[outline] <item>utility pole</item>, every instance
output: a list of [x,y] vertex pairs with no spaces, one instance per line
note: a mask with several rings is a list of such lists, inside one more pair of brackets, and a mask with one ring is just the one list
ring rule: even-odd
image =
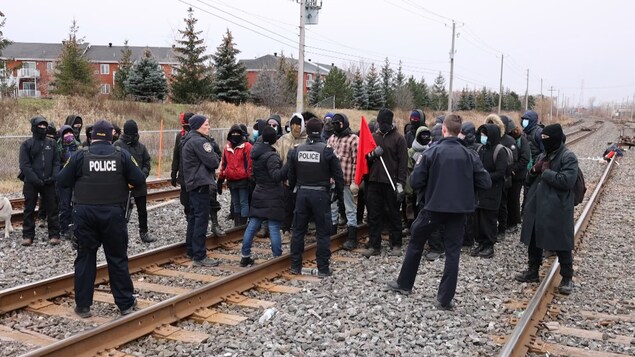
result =
[[450,73],[449,87],[448,104],[448,113],[452,113],[452,101],[453,79],[454,58],[455,50],[454,51],[455,44],[455,30],[456,24],[453,19],[452,24],[452,38],[450,56],[450,66],[451,64]]
[[300,6],[300,15],[299,38],[299,50],[297,70],[297,85],[296,108],[296,112],[302,112],[303,108],[304,94],[304,64],[305,30],[306,2],[306,0],[299,0]]
[[498,109],[498,114],[500,114],[502,109],[502,105],[503,87],[503,68],[504,58],[504,54],[501,54],[501,59],[500,78],[499,94]]
[[525,111],[529,110],[528,109],[528,95],[529,77],[529,69],[527,69],[526,82],[525,102]]
[[635,95],[634,93],[631,107],[631,115],[630,120],[633,121],[633,113],[635,110]]
[[561,91],[557,90],[557,96],[556,101],[557,99],[556,112],[556,117],[559,118],[560,98],[560,92]]
[[553,118],[553,93],[554,89],[552,85],[549,90],[550,92],[550,123],[552,122]]

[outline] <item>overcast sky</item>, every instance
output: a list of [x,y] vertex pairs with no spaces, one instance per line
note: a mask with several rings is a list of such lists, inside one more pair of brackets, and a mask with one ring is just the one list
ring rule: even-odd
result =
[[[504,55],[503,85],[520,94],[525,94],[526,69],[529,69],[529,94],[540,94],[543,79],[542,93],[548,95],[551,86],[571,103],[587,105],[590,97],[596,97],[596,103],[607,101],[622,102],[635,96],[635,77],[634,72],[635,0],[536,0],[532,1],[466,0],[425,1],[417,0],[323,0],[318,25],[307,27],[306,57],[316,62],[331,63],[347,68],[362,61],[366,67],[373,61],[379,68],[387,56],[395,69],[402,60],[404,72],[431,83],[440,71],[449,80],[449,57],[453,19],[457,24],[454,89],[487,87],[499,91],[501,53]],[[192,6],[210,53],[214,51],[227,28],[233,33],[241,58],[253,58],[278,51],[297,58],[299,7],[297,2],[289,0],[142,0],[76,1],[66,0],[48,1],[22,0],[3,2],[0,9],[6,16],[5,36],[13,41],[56,43],[65,38],[73,18],[77,20],[80,34],[88,43],[121,45],[127,39],[132,46],[171,46],[184,26],[187,8]]]

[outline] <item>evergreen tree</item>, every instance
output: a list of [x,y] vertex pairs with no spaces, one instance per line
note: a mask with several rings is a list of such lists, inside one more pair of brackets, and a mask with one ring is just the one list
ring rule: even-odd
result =
[[[530,95],[528,97],[528,109],[532,110],[534,109],[536,105],[536,101],[534,96]],[[522,104],[521,105],[522,107]]]
[[399,61],[399,66],[396,74],[395,77],[393,85],[395,89],[403,87],[406,83],[405,76],[402,69],[402,61]]
[[368,106],[364,109],[372,109],[376,110],[382,108],[384,105],[384,94],[378,75],[377,71],[374,65],[372,63],[366,78],[366,90],[368,97]]
[[461,94],[458,102],[457,109],[461,111],[468,111],[470,110],[469,99],[469,93],[467,88],[464,88],[461,92]]
[[113,94],[115,98],[120,99],[125,99],[129,93],[125,86],[125,83],[129,75],[131,69],[133,65],[132,58],[132,52],[128,46],[128,42],[127,39],[124,43],[124,49],[121,50],[122,55],[119,61],[119,66],[117,72],[115,73]]
[[434,82],[431,93],[431,106],[433,109],[438,111],[447,109],[448,103],[448,95],[445,88],[445,80],[441,73],[439,73]]
[[314,82],[309,90],[309,103],[311,106],[315,106],[322,98],[321,93],[323,87],[323,83],[321,79],[321,75],[318,73]]
[[[351,104],[352,91],[346,73],[342,70],[336,67],[332,67],[324,81],[324,85],[321,91],[321,99],[328,98],[334,96],[335,98],[335,104],[336,108],[348,108]],[[363,86],[363,79],[362,84]]]
[[489,112],[491,109],[490,102],[489,102],[487,89],[484,86],[476,95],[476,110],[482,112]]
[[368,107],[368,96],[365,85],[364,78],[361,73],[359,67],[354,74],[353,82],[351,90],[352,94],[351,103],[354,108],[359,109],[364,109]]
[[470,110],[474,110],[476,107],[476,96],[474,92],[475,91],[469,91],[468,97],[469,109]]
[[422,76],[421,81],[417,82],[412,75],[408,80],[406,85],[412,94],[413,99],[414,107],[423,109],[430,107],[430,101],[427,83],[426,85],[425,80]]
[[1,59],[2,55],[2,50],[12,42],[6,38],[1,30],[4,26],[6,20],[3,13],[0,10],[0,69],[5,69],[5,70],[0,72],[0,98],[7,97],[11,95],[15,91],[16,83],[10,81],[10,71],[6,69],[6,65],[6,61]]
[[182,37],[181,41],[177,39],[174,49],[178,63],[177,72],[172,78],[171,85],[171,95],[173,100],[178,103],[197,103],[202,101],[211,99],[213,96],[213,80],[212,71],[208,63],[211,57],[210,55],[205,55],[206,47],[203,39],[198,38],[202,31],[195,31],[195,25],[198,20],[194,18],[192,8],[188,8],[188,17],[184,19],[186,25],[185,30],[178,30]]
[[231,32],[228,28],[221,44],[217,49],[216,53],[212,56],[215,66],[215,73],[213,87],[213,91],[215,99],[235,104],[239,104],[247,100],[249,93],[247,87],[246,69],[242,63],[238,63],[236,56],[240,52],[235,46]]
[[165,99],[168,92],[168,87],[166,78],[162,69],[156,60],[152,56],[150,50],[146,49],[142,58],[135,63],[131,69],[124,85],[134,99],[140,101],[150,102]]
[[386,58],[384,64],[381,69],[381,81],[380,86],[381,88],[383,101],[381,106],[388,108],[394,108],[394,100],[393,75],[393,71],[390,66],[389,58]]
[[97,94],[99,90],[98,86],[98,82],[94,76],[93,68],[88,60],[83,54],[84,51],[82,47],[83,39],[77,37],[78,27],[75,20],[73,20],[68,39],[62,43],[62,51],[58,62],[55,68],[54,81],[51,83],[53,88],[52,94],[73,95],[91,97]]

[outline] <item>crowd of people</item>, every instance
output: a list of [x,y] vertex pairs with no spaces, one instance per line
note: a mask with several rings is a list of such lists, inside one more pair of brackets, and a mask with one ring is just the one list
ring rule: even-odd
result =
[[[279,114],[256,120],[250,133],[246,124],[233,124],[221,146],[210,135],[210,119],[195,113],[180,113],[181,130],[175,137],[171,175],[171,185],[181,187],[180,199],[188,223],[185,234],[186,252],[195,266],[210,267],[220,264],[207,256],[205,242],[210,222],[212,235],[225,235],[219,223],[219,196],[226,188],[231,193],[230,218],[235,226],[245,225],[240,264],[243,268],[255,263],[251,253],[254,236],[270,237],[273,258],[282,255],[282,240],[290,238],[291,274],[301,274],[305,235],[313,223],[317,239],[318,277],[330,276],[330,236],[337,233],[338,223],[347,227],[347,238],[342,248],[352,250],[358,248],[357,228],[365,219],[369,225],[369,239],[361,254],[369,259],[382,254],[382,232],[388,233],[387,255],[402,256],[403,236],[411,235],[399,277],[387,283],[388,288],[404,294],[411,293],[421,258],[431,261],[445,257],[445,267],[439,288],[438,307],[452,310],[462,246],[473,256],[485,259],[494,257],[496,244],[509,232],[521,230],[521,240],[528,245],[528,269],[515,277],[519,282],[537,282],[544,249],[556,252],[560,260],[562,280],[559,291],[565,295],[572,292],[573,187],[577,177],[577,157],[564,146],[566,139],[560,124],[542,126],[535,111],[524,112],[518,124],[506,115],[490,114],[479,127],[455,114],[437,117],[427,126],[425,112],[413,109],[403,130],[397,126],[392,110],[381,109],[370,123],[362,122],[362,132],[354,132],[345,113],[329,113],[321,118],[310,112],[294,113],[284,128]],[[127,273],[127,230],[125,212],[133,200],[139,215],[139,237],[144,243],[156,240],[148,231],[145,178],[150,174],[150,155],[140,141],[137,123],[128,119],[122,130],[103,120],[85,129],[85,142],[79,139],[84,120],[72,114],[58,132],[40,115],[31,120],[33,136],[20,146],[20,177],[24,182],[25,209],[22,246],[31,246],[35,237],[35,207],[40,196],[40,210],[47,215],[49,243],[56,246],[63,239],[72,240],[79,249],[74,269],[84,282],[76,282],[76,312],[81,316],[90,316],[92,289],[96,250],[103,243],[109,265],[115,301],[124,314],[136,305]]]

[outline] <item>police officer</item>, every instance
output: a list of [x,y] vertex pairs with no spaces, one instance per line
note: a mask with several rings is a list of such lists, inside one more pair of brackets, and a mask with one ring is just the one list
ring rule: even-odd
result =
[[193,260],[193,266],[217,266],[218,262],[207,257],[205,243],[210,211],[210,193],[216,187],[215,172],[219,165],[218,157],[213,151],[209,135],[210,126],[208,118],[202,115],[194,115],[189,120],[190,130],[182,140],[181,165],[180,171],[183,176],[185,186],[189,196],[190,213],[188,217],[186,239],[186,252]]
[[326,146],[321,137],[323,124],[319,119],[315,118],[308,121],[306,127],[308,137],[306,143],[295,148],[288,154],[289,170],[288,177],[290,186],[297,194],[294,216],[293,231],[291,243],[291,274],[300,274],[302,266],[302,253],[304,249],[304,239],[310,218],[315,220],[317,240],[317,251],[316,256],[319,277],[331,276],[332,272],[329,267],[330,251],[330,235],[332,227],[332,222],[330,212],[331,203],[329,191],[331,177],[335,180],[335,189],[339,198],[343,194],[344,180],[340,164],[332,149]]
[[75,313],[84,319],[91,316],[90,307],[93,302],[93,290],[96,274],[96,254],[99,246],[103,244],[108,267],[111,288],[114,299],[123,316],[133,312],[137,302],[133,295],[133,286],[128,269],[128,235],[125,217],[125,207],[130,186],[137,187],[145,184],[145,176],[127,151],[111,146],[113,128],[111,124],[103,119],[93,125],[91,146],[78,151],[72,156],[57,176],[58,183],[61,187],[74,189],[73,207],[74,235],[77,240],[77,257],[75,261]]

